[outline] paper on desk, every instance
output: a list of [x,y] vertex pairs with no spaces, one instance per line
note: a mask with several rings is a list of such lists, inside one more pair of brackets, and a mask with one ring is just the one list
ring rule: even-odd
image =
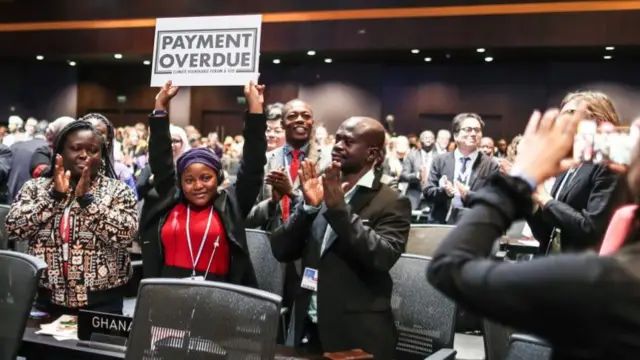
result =
[[537,240],[533,239],[534,240],[523,239],[519,239],[518,242],[526,246],[537,247],[541,246],[540,245],[540,244]]
[[77,335],[77,318],[74,316],[64,315],[59,318],[53,322],[49,324],[44,324],[40,326],[41,330],[37,331],[36,334],[48,335],[52,336],[57,340],[78,340]]

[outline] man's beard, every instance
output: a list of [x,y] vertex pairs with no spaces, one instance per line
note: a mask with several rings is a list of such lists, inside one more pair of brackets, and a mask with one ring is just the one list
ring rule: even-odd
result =
[[428,152],[432,151],[435,145],[435,143],[430,144],[432,145],[427,145],[423,143],[422,144],[422,149],[426,151],[427,152]]

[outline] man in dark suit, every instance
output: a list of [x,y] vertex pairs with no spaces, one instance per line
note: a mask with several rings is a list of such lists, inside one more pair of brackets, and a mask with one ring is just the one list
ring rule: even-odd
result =
[[464,209],[472,200],[475,192],[483,186],[487,178],[493,173],[499,171],[499,165],[490,158],[477,150],[483,133],[484,123],[479,115],[472,113],[461,113],[454,117],[452,124],[452,131],[457,147],[455,151],[442,154],[435,157],[432,162],[428,181],[424,191],[424,199],[433,203],[430,218],[431,223],[448,224],[455,224],[461,215]]
[[410,227],[411,213],[410,201],[380,182],[381,171],[374,171],[384,144],[384,127],[372,118],[354,117],[344,122],[338,130],[332,154],[332,163],[322,177],[318,177],[313,164],[305,161],[301,170],[303,201],[297,206],[289,219],[272,233],[271,244],[274,255],[281,263],[302,259],[304,273],[295,302],[295,312],[291,332],[294,346],[306,346],[312,353],[335,352],[359,348],[371,354],[377,359],[393,359],[397,336],[391,309],[392,282],[389,271],[404,251]]
[[425,184],[428,179],[428,173],[432,160],[437,154],[435,147],[435,136],[433,132],[427,130],[421,133],[420,138],[421,148],[412,149],[402,162],[402,172],[400,176],[400,181],[408,183],[406,195],[410,200],[412,205],[412,209],[420,209],[421,207],[423,189]]

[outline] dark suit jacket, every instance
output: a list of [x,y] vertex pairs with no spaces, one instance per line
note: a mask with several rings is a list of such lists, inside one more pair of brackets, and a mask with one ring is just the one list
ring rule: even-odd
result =
[[[559,195],[558,200],[551,200],[541,209],[537,211],[527,219],[535,239],[539,241],[541,251],[546,251],[553,227],[561,229],[561,241],[563,251],[580,251],[588,249],[597,250],[607,228],[608,223],[616,207],[621,204],[622,198],[614,194],[624,188],[617,186],[619,177],[604,166],[589,164],[583,164],[576,171],[572,179],[564,187]],[[555,196],[566,172],[557,177],[550,194]]]
[[[290,262],[302,258],[302,266],[318,269],[318,289],[317,296],[319,337],[325,351],[333,352],[359,348],[373,355],[377,359],[393,359],[397,337],[390,305],[392,288],[392,282],[389,271],[404,251],[410,227],[411,213],[409,200],[381,183],[378,175],[371,188],[358,188],[350,203],[343,208],[329,209],[325,207],[316,214],[308,214],[300,203],[289,219],[272,233],[271,243],[274,256],[281,262]],[[292,324],[295,344],[299,345],[304,332],[303,325],[307,314],[312,292],[299,287],[295,303],[295,317]],[[320,255],[320,247],[328,223],[334,231],[323,255]]]
[[[446,175],[448,181],[454,182],[455,162],[455,152],[449,152],[437,156],[433,159],[429,175],[429,179],[424,192],[425,199],[433,203],[432,210],[430,217],[433,222],[444,224],[451,205],[452,198],[447,195],[444,189],[439,186],[439,182],[442,176]],[[488,177],[492,174],[499,172],[499,165],[490,157],[480,152],[472,166],[470,178],[468,183],[470,190],[462,203],[465,207],[472,201],[476,191],[483,187]]]
[[8,181],[9,201],[11,202],[23,185],[25,183],[32,178],[31,167],[31,158],[38,148],[48,145],[44,139],[35,139],[14,143],[11,147],[12,155],[13,153],[11,170]]
[[[413,209],[419,209],[423,191],[421,180],[419,178],[422,166],[428,164],[423,164],[422,150],[418,149],[413,149],[407,154],[402,163],[402,172],[400,176],[400,181],[409,183],[408,184],[406,195],[411,201]],[[435,147],[431,154],[432,159],[436,157]]]

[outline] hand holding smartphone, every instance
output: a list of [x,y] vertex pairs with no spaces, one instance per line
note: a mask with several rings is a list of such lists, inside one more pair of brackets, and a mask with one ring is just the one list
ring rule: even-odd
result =
[[619,128],[609,123],[604,123],[599,126],[595,120],[582,120],[579,125],[574,140],[573,153],[573,157],[576,162],[602,164],[615,164],[628,165],[631,160],[631,155],[640,135],[640,129],[635,122],[630,128]]

